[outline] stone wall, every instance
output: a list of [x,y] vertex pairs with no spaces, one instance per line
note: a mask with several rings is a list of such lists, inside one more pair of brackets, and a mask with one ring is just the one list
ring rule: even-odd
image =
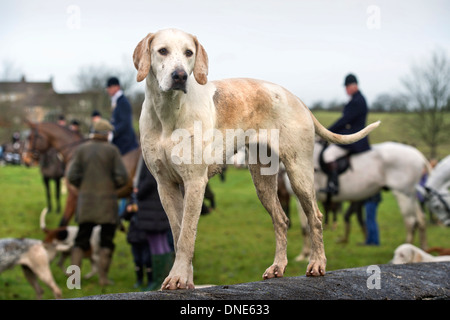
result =
[[450,300],[450,262],[436,262],[432,263],[420,263],[400,265],[389,264],[331,271],[327,272],[325,276],[316,278],[303,276],[281,278],[241,284],[215,286],[192,290],[142,292],[110,294],[84,297],[85,300],[344,300]]

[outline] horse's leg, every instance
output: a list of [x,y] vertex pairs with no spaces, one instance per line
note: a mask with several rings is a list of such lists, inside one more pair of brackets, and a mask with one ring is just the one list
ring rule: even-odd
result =
[[337,216],[342,207],[342,203],[340,202],[336,203],[334,203],[333,210],[333,221],[332,230],[336,230],[337,226]]
[[428,248],[426,234],[426,221],[425,214],[419,204],[417,200],[415,199],[416,201],[414,202],[418,225],[417,225],[419,233],[419,240],[421,248],[425,250]]
[[59,213],[60,213],[61,209],[61,203],[60,199],[61,187],[60,189],[61,183],[61,178],[56,178],[54,179],[55,183],[55,186],[56,202],[57,207],[56,212]]
[[351,215],[355,212],[354,209],[353,202],[350,202],[350,203],[344,215],[344,236],[340,238],[335,242],[338,243],[348,243],[350,231],[351,231],[351,225],[350,221]]
[[208,199],[210,201],[210,205],[212,209],[215,209],[216,207],[215,200],[215,196],[209,185],[210,184],[207,184],[205,190],[205,199]]
[[49,212],[53,211],[52,210],[51,195],[50,191],[50,187],[49,182],[50,178],[43,176],[43,180],[45,187],[46,193],[47,207]]
[[329,213],[329,204],[328,199],[324,204],[323,202],[324,210],[324,227],[325,229],[328,225]]
[[358,202],[356,202],[352,203],[352,208],[353,206],[355,212],[357,216],[357,219],[364,236],[364,240],[368,239],[367,238],[367,231],[363,215],[363,206],[364,202],[360,201]]
[[416,228],[419,228],[420,236],[420,245],[422,249],[426,249],[427,243],[426,239],[425,220],[423,217],[423,213],[420,209],[420,207],[414,193],[410,195],[397,191],[393,190],[393,193],[396,198],[401,212],[403,216],[407,234],[406,237],[406,243],[412,243],[414,239],[414,235]]

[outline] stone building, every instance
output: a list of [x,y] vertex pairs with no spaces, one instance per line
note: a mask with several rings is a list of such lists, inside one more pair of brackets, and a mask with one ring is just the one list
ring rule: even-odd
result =
[[24,120],[28,119],[35,122],[48,121],[55,121],[60,114],[64,115],[68,122],[75,119],[80,122],[82,131],[87,132],[90,125],[90,117],[93,110],[100,110],[108,119],[110,111],[110,101],[105,92],[60,93],[56,92],[53,87],[53,82],[51,78],[48,82],[29,82],[23,77],[19,82],[0,82],[0,141],[9,139],[11,132],[24,129]]

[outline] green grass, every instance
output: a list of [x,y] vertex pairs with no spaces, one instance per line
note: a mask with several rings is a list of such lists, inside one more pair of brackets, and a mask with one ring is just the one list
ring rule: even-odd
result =
[[[194,261],[194,279],[196,284],[212,284],[221,285],[255,281],[260,281],[264,271],[273,261],[275,246],[273,227],[269,216],[258,200],[248,171],[230,168],[227,172],[224,184],[217,176],[211,180],[211,186],[216,196],[217,208],[213,213],[200,217]],[[325,248],[328,261],[327,270],[331,270],[387,263],[392,257],[394,249],[404,241],[406,235],[402,217],[390,192],[384,192],[378,215],[381,243],[380,247],[367,247],[357,245],[364,240],[355,218],[352,219],[352,231],[348,245],[337,244],[336,240],[344,233],[342,215],[338,219],[338,226],[336,230],[326,229],[324,233]],[[0,237],[29,237],[43,239],[43,234],[39,227],[39,215],[45,204],[44,189],[38,168],[29,168],[8,166],[0,168]],[[66,276],[53,262],[51,266],[56,281],[63,291],[63,298],[70,298],[97,294],[135,291],[131,288],[135,281],[131,252],[124,233],[118,232],[115,239],[116,248],[110,274],[115,284],[102,290],[98,285],[98,276],[82,281],[80,290],[66,288]],[[0,274],[0,299],[35,299],[35,293],[24,277],[19,266]],[[301,249],[302,243],[299,219],[295,211],[295,201],[291,199],[291,213],[292,226],[288,233],[288,256],[289,262],[285,276],[299,276],[305,273],[307,262],[294,262]],[[449,228],[428,224],[427,231],[429,246],[437,246],[450,247]],[[47,217],[48,227],[57,226],[61,216],[51,212]],[[50,289],[42,285],[45,291],[44,299],[53,299]],[[86,260],[81,271],[87,272],[90,267]],[[67,259],[66,267],[71,263]],[[414,243],[418,245],[417,236]]]

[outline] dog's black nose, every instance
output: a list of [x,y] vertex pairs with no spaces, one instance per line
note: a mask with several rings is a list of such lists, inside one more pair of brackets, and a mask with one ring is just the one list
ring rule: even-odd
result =
[[186,81],[188,77],[187,73],[183,70],[175,70],[171,75],[173,80],[175,84],[181,85],[185,84]]

